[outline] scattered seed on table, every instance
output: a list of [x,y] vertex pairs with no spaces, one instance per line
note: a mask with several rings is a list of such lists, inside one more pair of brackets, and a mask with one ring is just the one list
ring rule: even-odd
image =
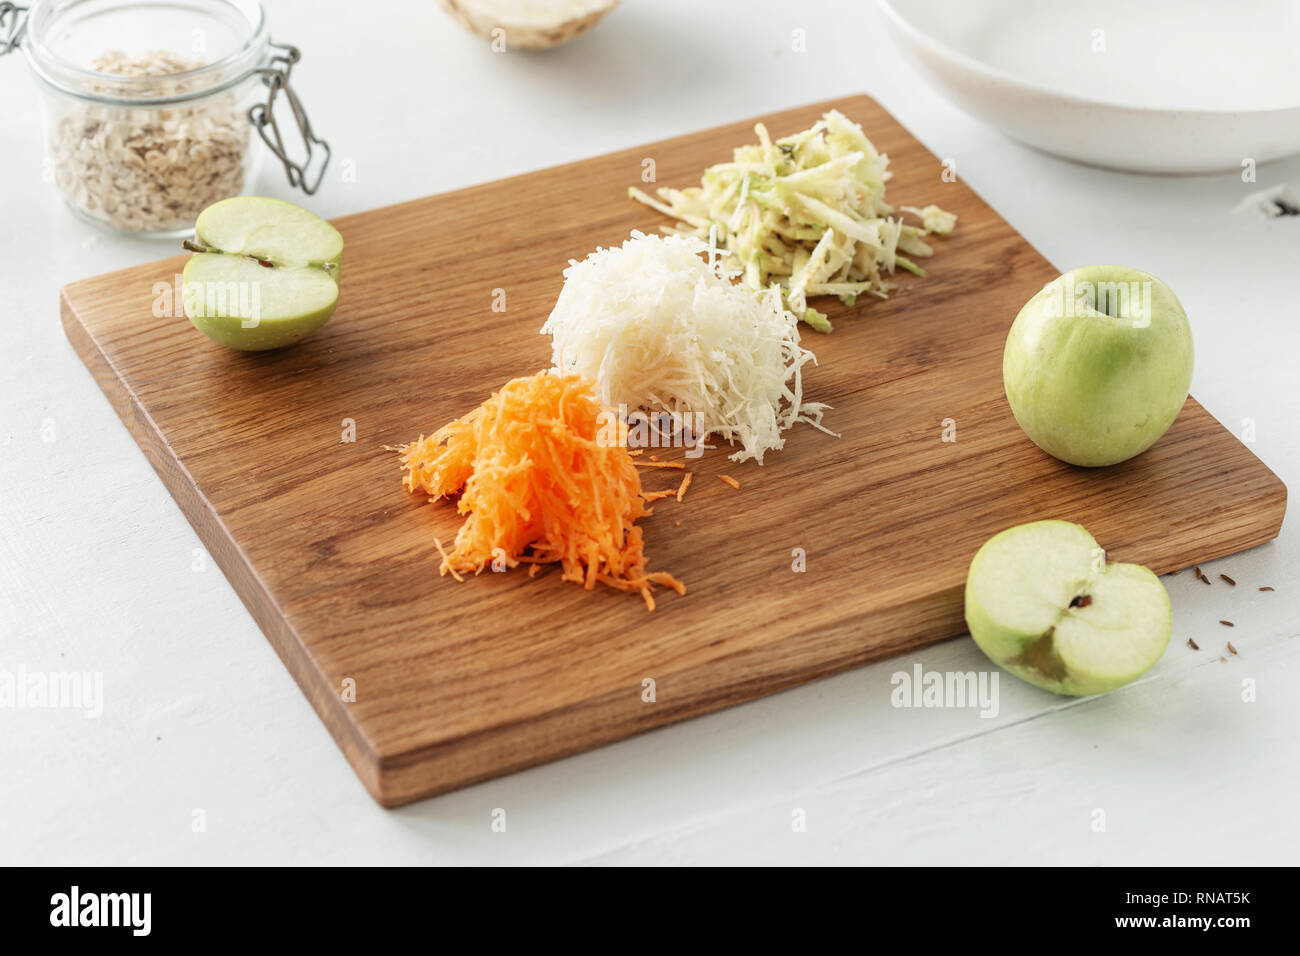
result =
[[1231,586],[1236,586],[1235,580],[1227,575],[1222,573],[1218,575],[1220,578]]
[[1222,625],[1229,627],[1235,627],[1235,624],[1233,622],[1226,620],[1221,620],[1218,622]]
[[1272,592],[1276,589],[1270,586],[1265,586],[1257,589],[1262,592]]
[[1237,655],[1238,652],[1231,642],[1227,642],[1227,648],[1233,655]]
[[1192,639],[1190,638],[1186,641],[1189,647],[1194,650],[1199,650],[1199,645]]
[[1223,656],[1220,657],[1220,662],[1226,662],[1227,658]]

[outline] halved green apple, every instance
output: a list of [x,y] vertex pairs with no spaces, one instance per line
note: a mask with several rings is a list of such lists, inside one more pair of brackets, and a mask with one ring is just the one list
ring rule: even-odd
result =
[[1140,564],[1109,563],[1094,538],[1082,526],[1057,519],[1014,526],[994,536],[975,555],[968,574],[965,593],[965,618],[975,642],[993,662],[1032,684],[1060,694],[1083,696],[1111,691],[1138,678],[1164,654],[1173,622],[1169,598],[1158,577]]
[[337,307],[343,238],[333,226],[314,214],[291,203],[264,197],[235,197],[218,202],[203,211],[196,222],[196,239],[185,246],[196,252],[184,269],[182,295],[186,314],[198,329],[219,344],[242,350],[265,350],[291,345],[315,331],[331,317]]

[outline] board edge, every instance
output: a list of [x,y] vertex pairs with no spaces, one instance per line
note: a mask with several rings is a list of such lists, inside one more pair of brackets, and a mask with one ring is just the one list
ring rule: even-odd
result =
[[[75,282],[60,288],[60,316],[65,337],[217,565],[294,680],[369,793],[378,801],[381,791],[379,753],[361,725],[347,712],[341,697],[325,684],[325,674],[310,662],[311,655],[265,588],[241,549],[228,534],[219,516],[190,480],[189,484],[179,476],[185,467],[173,458],[165,458],[155,450],[167,444],[148,414],[98,344],[90,330],[80,320],[70,291],[75,294]],[[203,511],[208,513],[210,523],[201,519]],[[256,595],[260,602],[246,595]]]

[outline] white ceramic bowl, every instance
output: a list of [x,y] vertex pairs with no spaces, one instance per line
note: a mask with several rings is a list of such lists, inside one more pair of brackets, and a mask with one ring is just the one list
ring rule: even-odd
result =
[[1300,152],[1300,3],[1290,0],[927,0],[877,0],[894,37],[924,74],[955,104],[1024,143],[1078,162],[1143,172],[1198,173],[1240,170],[1248,159],[1257,164]]

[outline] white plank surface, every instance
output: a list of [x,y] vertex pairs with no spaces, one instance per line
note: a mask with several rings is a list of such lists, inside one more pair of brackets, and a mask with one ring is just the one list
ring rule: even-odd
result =
[[[175,244],[113,238],[75,221],[43,178],[39,103],[24,61],[0,59],[6,114],[0,137],[0,670],[102,672],[105,704],[97,720],[69,710],[0,709],[0,863],[471,863],[939,862],[1294,863],[1300,846],[1300,706],[1290,682],[1300,676],[1300,535],[1289,518],[1278,542],[1206,567],[1210,588],[1184,574],[1166,579],[1175,605],[1175,638],[1164,660],[1139,684],[1102,699],[1066,702],[1003,677],[998,715],[890,706],[895,671],[984,669],[985,660],[966,638],[394,812],[375,807],[63,337],[56,298],[62,283],[172,253]],[[885,41],[870,3],[763,4],[627,1],[588,37],[549,54],[492,53],[425,0],[375,0],[360,18],[348,4],[270,0],[272,33],[305,51],[294,81],[337,159],[313,207],[326,216],[349,213],[844,93],[866,91],[880,100],[1060,268],[1111,260],[1147,269],[1171,283],[1190,312],[1199,352],[1193,393],[1235,433],[1254,420],[1253,450],[1293,488],[1300,479],[1300,394],[1295,387],[1300,334],[1295,298],[1300,219],[1261,222],[1230,211],[1248,190],[1300,179],[1300,160],[1261,167],[1254,186],[1230,176],[1156,179],[1075,166],[1017,146],[938,100]],[[257,191],[294,198],[268,162]],[[791,52],[792,30],[806,30],[807,54]],[[506,832],[491,830],[495,808],[506,811]],[[805,811],[806,833],[793,830],[794,811]]]

